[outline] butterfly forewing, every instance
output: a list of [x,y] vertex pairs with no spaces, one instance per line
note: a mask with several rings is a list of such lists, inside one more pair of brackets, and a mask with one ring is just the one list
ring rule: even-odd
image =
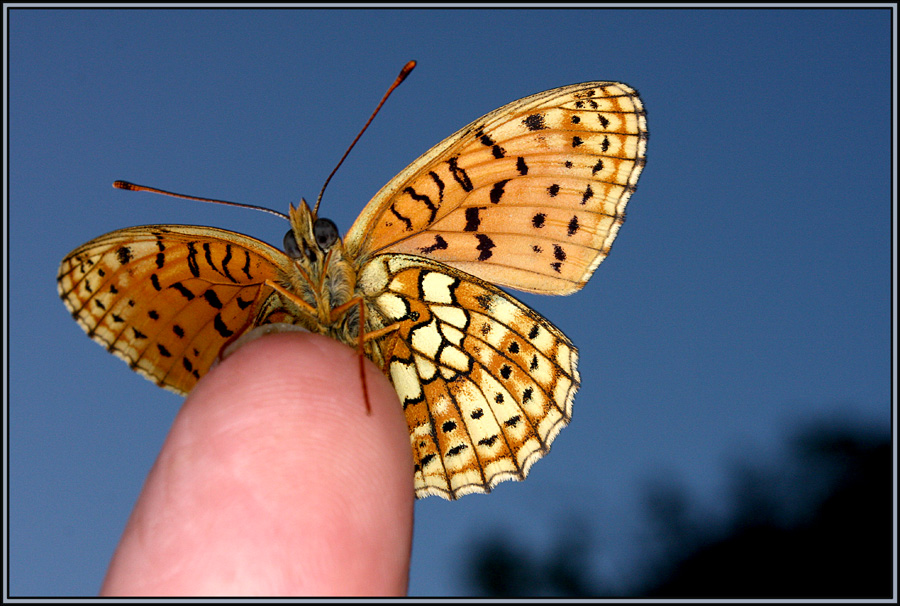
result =
[[578,386],[577,354],[570,341],[544,318],[495,287],[471,275],[421,257],[394,254],[378,256],[364,266],[359,282],[370,304],[390,322],[400,323],[400,329],[382,342],[388,371],[405,409],[414,457],[417,495],[437,494],[451,499],[472,492],[487,492],[501,480],[525,478],[532,463],[546,453],[554,437],[570,418],[573,397]]
[[89,242],[70,253],[61,264],[58,277],[58,290],[66,306],[88,335],[129,364],[132,368],[158,384],[178,393],[186,394],[209,368],[225,344],[251,326],[263,300],[270,292],[263,282],[277,279],[277,267],[288,260],[281,252],[257,240],[228,231],[202,227],[157,225],[118,230]]
[[645,111],[635,91],[625,85],[611,82],[592,82],[551,90],[511,103],[466,126],[418,159],[376,195],[346,236],[347,247],[362,259],[376,253],[403,253],[426,256],[495,283],[531,292],[566,295],[581,288],[607,253],[624,218],[625,207],[644,165],[647,135]]

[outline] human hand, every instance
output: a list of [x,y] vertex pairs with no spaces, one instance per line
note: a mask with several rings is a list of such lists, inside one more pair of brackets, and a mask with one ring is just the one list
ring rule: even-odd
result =
[[321,335],[293,332],[267,336],[242,346],[204,377],[184,402],[137,501],[104,580],[101,595],[235,595],[277,596],[296,595],[405,595],[409,571],[414,499],[412,460],[407,426],[393,387],[368,359],[365,363],[371,415],[367,415],[355,351]]

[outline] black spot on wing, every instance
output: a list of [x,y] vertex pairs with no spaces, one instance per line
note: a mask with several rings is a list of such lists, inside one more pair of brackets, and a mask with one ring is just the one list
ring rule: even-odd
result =
[[491,249],[495,247],[495,245],[491,238],[484,234],[476,234],[476,238],[478,239],[479,243],[476,249],[480,251],[478,259],[480,261],[484,261],[490,258],[493,254]]
[[594,195],[594,193],[590,184],[588,184],[585,190],[581,201],[581,205],[585,205]]
[[189,252],[187,259],[189,269],[191,273],[195,278],[200,276],[199,268],[196,257],[197,253],[194,242],[189,242],[187,245]]
[[448,244],[438,233],[435,237],[435,241],[432,245],[424,247],[419,248],[420,252],[424,254],[429,254],[437,250],[444,250],[448,248]]
[[423,194],[419,194],[411,187],[406,187],[403,191],[415,200],[421,203],[429,210],[430,214],[429,218],[426,223],[431,224],[435,219],[437,208],[428,196]]
[[438,188],[438,205],[443,201],[443,194],[445,186],[443,182],[437,173],[432,170],[429,174],[435,184]]
[[195,294],[192,292],[179,282],[175,282],[168,288],[172,288],[177,291],[189,301],[195,298]]
[[463,168],[458,165],[458,157],[454,156],[447,161],[449,168],[454,179],[464,191],[469,192],[473,190],[473,185],[466,172]]
[[133,259],[133,255],[131,249],[126,246],[122,246],[116,250],[116,256],[120,264],[124,265],[128,263]]
[[212,259],[211,246],[207,241],[203,245],[204,253],[204,257],[209,267],[221,275],[224,275],[216,266]]
[[524,157],[517,157],[516,168],[520,175],[527,175],[528,171],[528,167],[525,161]]
[[507,179],[495,183],[489,193],[489,197],[490,201],[494,204],[498,204],[500,201],[504,192],[504,187],[510,181]]
[[244,265],[241,269],[248,279],[253,280],[252,276],[250,273],[250,263],[251,265],[250,259],[249,252],[244,249],[245,261]]
[[410,219],[401,215],[396,209],[394,204],[391,203],[390,210],[395,217],[404,223],[406,231],[412,231],[412,223]]
[[543,114],[537,113],[539,114],[532,114],[523,119],[523,123],[526,128],[531,131],[534,131],[546,129],[547,127],[545,123]]
[[505,150],[494,142],[495,141],[481,130],[479,130],[475,135],[484,146],[491,148],[494,158],[499,159],[505,157]]
[[468,447],[466,444],[460,444],[453,447],[448,450],[446,454],[447,457],[453,457],[459,454]]
[[573,216],[569,223],[567,227],[567,235],[572,236],[577,232],[579,228],[579,224],[577,215],[573,215]]
[[473,232],[478,230],[481,221],[479,215],[480,211],[485,209],[487,207],[468,207],[465,211],[466,224],[463,231]]
[[203,297],[208,304],[212,307],[216,309],[222,309],[223,305],[221,301],[216,294],[212,289],[208,289],[203,293]]
[[233,282],[237,284],[237,279],[236,281],[229,270],[228,272],[228,264],[231,263],[231,244],[225,244],[225,258],[222,259],[222,272],[224,276]]
[[487,438],[482,438],[478,443],[479,445],[491,447],[498,439],[498,436],[499,435],[495,434]]
[[221,317],[221,314],[217,313],[215,317],[213,322],[214,328],[222,337],[227,338],[233,336],[234,332],[229,329],[225,324]]
[[[477,295],[475,298],[481,308],[486,311],[490,311],[493,304],[493,299],[492,295],[485,293],[486,294]],[[485,334],[488,332],[481,331]]]

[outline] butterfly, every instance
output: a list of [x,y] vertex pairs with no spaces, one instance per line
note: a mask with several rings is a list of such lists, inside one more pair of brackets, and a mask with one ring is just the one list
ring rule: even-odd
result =
[[648,135],[645,111],[637,92],[623,83],[601,81],[570,85],[522,98],[473,121],[425,153],[377,192],[342,239],[335,224],[303,202],[291,207],[283,251],[250,236],[211,227],[154,225],[115,230],[75,249],[60,263],[57,290],[71,314],[88,335],[156,384],[181,394],[189,392],[231,342],[259,325],[295,324],[359,349],[386,373],[398,393],[409,427],[416,495],[454,499],[469,493],[487,493],[502,480],[522,480],[571,418],[573,399],[580,382],[576,347],[557,327],[497,286],[560,296],[580,290],[607,255],[625,217],[624,210],[644,166]]

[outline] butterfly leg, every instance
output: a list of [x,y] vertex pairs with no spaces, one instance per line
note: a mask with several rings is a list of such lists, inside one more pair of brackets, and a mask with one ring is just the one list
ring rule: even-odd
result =
[[371,414],[371,409],[369,401],[367,385],[364,368],[365,347],[365,343],[381,337],[397,330],[401,327],[400,323],[395,323],[378,329],[373,331],[366,332],[366,319],[365,314],[366,310],[364,298],[357,297],[331,310],[332,322],[355,306],[358,306],[359,314],[359,329],[357,332],[357,351],[359,358],[360,377],[362,382],[364,399],[366,404],[367,414]]
[[318,315],[318,310],[312,306],[295,294],[285,289],[281,286],[267,278],[265,285],[271,288],[290,301],[300,307],[305,309],[311,315],[315,317]]
[[364,301],[360,298],[358,302],[359,310],[360,328],[358,332],[357,348],[360,376],[363,389],[363,393],[366,406],[367,415],[371,415],[371,410],[368,393],[364,362],[364,343],[363,336],[366,324],[365,319],[365,308]]

